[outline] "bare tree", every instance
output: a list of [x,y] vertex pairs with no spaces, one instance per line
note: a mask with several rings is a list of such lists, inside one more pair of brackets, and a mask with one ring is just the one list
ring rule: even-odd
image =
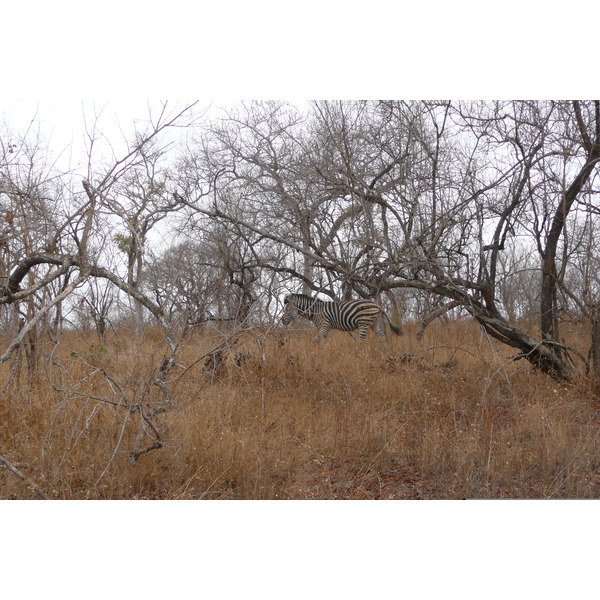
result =
[[[165,103],[155,117],[152,113],[146,129],[138,134],[121,157],[116,159],[103,170],[96,172],[91,166],[95,164],[91,157],[88,177],[82,181],[82,191],[70,198],[70,202],[58,216],[47,209],[52,204],[51,187],[33,176],[38,168],[34,160],[25,183],[13,174],[20,164],[5,160],[1,183],[2,198],[9,197],[14,204],[5,208],[7,223],[21,232],[13,237],[22,245],[18,251],[4,254],[5,281],[0,288],[0,305],[9,307],[28,302],[29,307],[18,332],[10,341],[0,357],[0,363],[9,360],[27,339],[32,346],[32,337],[41,323],[79,288],[94,279],[102,280],[149,311],[164,330],[170,354],[157,365],[151,383],[158,388],[161,398],[159,402],[149,402],[146,394],[123,402],[106,401],[127,409],[127,415],[137,412],[140,416],[138,435],[130,456],[134,462],[141,454],[163,445],[153,417],[168,409],[171,402],[171,394],[166,378],[177,362],[178,345],[171,325],[165,317],[162,308],[143,292],[136,277],[146,233],[171,205],[161,206],[159,210],[147,210],[161,190],[152,170],[156,151],[153,145],[159,136],[174,126],[190,124],[192,104],[172,113]],[[112,216],[128,219],[132,234],[139,236],[135,239],[136,249],[131,254],[126,277],[122,278],[115,268],[102,265],[102,245],[107,233],[101,229],[102,219],[109,211]],[[131,202],[142,206],[129,215],[114,198],[123,190],[131,195]],[[134,196],[134,187],[139,169],[144,169],[146,179],[142,188],[146,195]],[[64,195],[74,193],[67,178]],[[15,213],[22,214],[22,223],[16,223]],[[149,434],[151,442],[143,448],[144,440]],[[61,285],[50,287],[61,279]],[[90,138],[92,152],[94,139]],[[15,243],[10,239],[9,248]]]
[[[473,103],[425,102],[419,103],[387,102],[379,103],[315,103],[309,134],[285,136],[286,145],[280,148],[273,140],[282,131],[265,122],[263,107],[250,107],[243,119],[230,117],[219,131],[219,157],[228,178],[213,177],[211,191],[216,201],[209,205],[200,201],[206,194],[191,191],[184,200],[196,213],[236,225],[290,251],[287,267],[304,285],[330,294],[374,296],[393,289],[409,289],[438,296],[470,313],[491,336],[519,350],[520,356],[555,377],[570,378],[575,370],[569,351],[559,337],[557,295],[568,269],[570,247],[563,235],[571,209],[585,190],[598,161],[597,108],[595,103],[521,102]],[[519,328],[503,309],[499,295],[508,273],[505,255],[510,241],[520,235],[527,239],[523,247],[540,253],[540,340]],[[308,214],[297,211],[280,173],[291,173],[305,180],[303,203],[312,207]],[[292,268],[297,255],[316,275]],[[231,186],[243,185],[244,191],[232,205]],[[257,136],[257,121],[264,128]],[[317,279],[330,285],[315,286]],[[559,249],[563,254],[557,267]]]

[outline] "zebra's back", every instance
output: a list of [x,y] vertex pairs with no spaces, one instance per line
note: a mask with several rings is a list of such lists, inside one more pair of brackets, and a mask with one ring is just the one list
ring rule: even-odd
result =
[[322,318],[327,320],[332,328],[344,331],[350,331],[356,329],[362,325],[367,326],[371,325],[380,313],[380,309],[378,305],[371,301],[365,300],[350,300],[339,302],[324,302],[322,308]]

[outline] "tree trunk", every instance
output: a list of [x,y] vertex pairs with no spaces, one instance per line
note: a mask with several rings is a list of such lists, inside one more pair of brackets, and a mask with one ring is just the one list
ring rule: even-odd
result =
[[[547,349],[556,355],[557,360],[562,361],[566,358],[564,349],[555,343],[559,341],[557,300],[558,274],[556,263],[556,255],[559,241],[563,232],[567,216],[573,204],[593,171],[600,156],[600,131],[597,131],[597,135],[593,144],[588,138],[585,145],[588,152],[587,160],[571,184],[565,192],[561,203],[554,215],[546,240],[542,263],[541,318],[541,328],[543,343],[550,342]],[[579,112],[579,104],[575,102],[574,107],[582,132],[582,136],[586,139],[585,131]],[[598,121],[595,126],[600,127]]]

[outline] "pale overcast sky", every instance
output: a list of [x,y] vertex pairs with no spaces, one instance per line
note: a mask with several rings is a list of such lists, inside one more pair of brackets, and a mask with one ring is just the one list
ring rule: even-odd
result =
[[[96,157],[101,151],[109,156],[112,149],[119,155],[124,149],[124,140],[131,138],[136,122],[142,127],[149,117],[149,105],[153,115],[157,115],[162,107],[160,101],[116,99],[106,100],[42,99],[0,100],[0,122],[4,123],[8,132],[14,135],[22,135],[31,127],[31,133],[39,131],[60,168],[64,170],[77,170],[87,165],[86,148],[88,144],[86,129],[91,131],[97,118],[97,129],[105,139],[100,138],[96,143]],[[168,113],[185,106],[185,102],[169,101]],[[208,106],[210,102],[200,103],[195,107],[199,111]]]

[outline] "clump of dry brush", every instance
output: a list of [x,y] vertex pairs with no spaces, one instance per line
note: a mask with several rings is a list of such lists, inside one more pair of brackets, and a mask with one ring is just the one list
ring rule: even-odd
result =
[[[181,343],[180,365],[169,377],[173,405],[153,421],[156,432],[143,420],[143,407],[157,400],[159,392],[152,384],[155,369],[165,351],[161,335],[149,335],[141,346],[121,333],[100,341],[91,336],[65,334],[59,344],[46,348],[34,381],[26,383],[26,373],[17,373],[0,399],[0,452],[49,498],[140,498],[265,499],[344,498],[361,499],[458,498],[584,498],[600,496],[600,406],[587,379],[562,385],[520,362],[509,361],[506,347],[497,346],[470,323],[433,324],[419,343],[410,327],[385,350],[372,338],[363,345],[342,332],[333,332],[325,344],[317,346],[310,331],[290,334],[287,339],[250,331],[221,347],[214,335],[200,334]],[[0,494],[5,498],[34,498],[37,494],[24,480],[0,465]],[[140,435],[149,443],[159,433],[161,447],[145,454],[133,465],[129,454]],[[131,405],[142,397],[141,410],[131,410]]]

